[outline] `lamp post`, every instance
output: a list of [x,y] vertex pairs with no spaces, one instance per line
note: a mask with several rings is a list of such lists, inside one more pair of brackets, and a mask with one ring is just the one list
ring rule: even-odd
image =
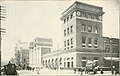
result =
[[4,31],[2,27],[1,29],[1,21],[4,21],[6,17],[6,7],[4,6],[0,6],[0,76],[1,74],[1,41],[2,43],[1,39],[2,41],[1,34],[1,33],[5,33],[5,28]]

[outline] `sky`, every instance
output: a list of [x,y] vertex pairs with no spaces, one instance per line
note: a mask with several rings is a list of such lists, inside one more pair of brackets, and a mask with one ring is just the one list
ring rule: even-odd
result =
[[[59,49],[61,48],[62,30],[62,22],[60,21],[61,13],[66,10],[69,6],[75,2],[75,0],[57,1],[50,1],[45,0],[47,1],[1,1],[1,4],[6,6],[6,20],[4,21],[2,21],[2,27],[6,29],[6,33],[4,34],[2,34],[2,61],[6,61],[10,60],[10,58],[14,57],[14,54],[15,46],[18,40],[20,40],[24,42],[28,42],[28,43],[32,41],[37,37],[48,38],[52,38],[53,40],[53,44],[54,50]],[[103,11],[106,13],[103,16],[103,36],[111,37],[110,36],[110,35],[115,38],[119,38],[119,17],[118,2],[115,0],[77,0],[78,1],[103,7]],[[57,47],[58,44],[58,49]]]

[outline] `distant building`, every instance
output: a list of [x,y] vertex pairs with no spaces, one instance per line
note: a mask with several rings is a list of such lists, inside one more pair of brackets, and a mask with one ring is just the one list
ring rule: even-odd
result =
[[23,42],[19,41],[16,45],[15,50],[15,63],[19,69],[26,69],[29,64],[29,54],[28,43],[27,42]]
[[34,68],[38,67],[41,67],[42,66],[41,62],[42,64],[42,56],[46,54],[51,52],[53,44],[52,43],[52,39],[46,38],[38,38],[38,37],[33,41],[35,42],[31,42],[29,45],[29,51],[30,49],[29,54],[29,63],[31,67],[36,67]]
[[120,39],[115,38],[103,37],[104,43],[104,52],[103,50],[104,62],[103,60],[104,64],[105,67],[110,67],[114,65],[118,70],[119,66],[119,41]]

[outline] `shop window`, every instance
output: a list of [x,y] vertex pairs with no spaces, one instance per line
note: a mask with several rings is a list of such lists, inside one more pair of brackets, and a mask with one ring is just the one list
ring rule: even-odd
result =
[[94,60],[98,60],[98,58],[96,57],[94,57]]
[[86,61],[82,61],[82,67],[85,67],[86,65]]

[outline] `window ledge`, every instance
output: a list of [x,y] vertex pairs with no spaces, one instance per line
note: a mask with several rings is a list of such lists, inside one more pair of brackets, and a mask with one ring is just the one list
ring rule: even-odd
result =
[[86,44],[81,44],[84,45],[86,46]]
[[88,46],[92,46],[92,44],[88,44]]

